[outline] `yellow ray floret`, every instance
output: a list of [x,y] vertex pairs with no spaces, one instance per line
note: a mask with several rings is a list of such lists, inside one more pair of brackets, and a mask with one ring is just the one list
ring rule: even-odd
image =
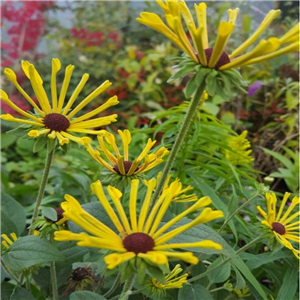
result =
[[[196,63],[209,68],[225,70],[245,65],[257,63],[286,53],[300,51],[297,47],[299,39],[299,24],[297,24],[289,31],[280,38],[277,38],[276,46],[265,47],[265,51],[258,51],[257,47],[245,54],[239,55],[252,46],[265,31],[272,21],[279,16],[281,10],[273,10],[269,11],[258,27],[249,38],[234,50],[230,55],[226,53],[226,44],[235,27],[235,24],[239,13],[239,9],[228,9],[228,21],[222,21],[219,25],[216,39],[211,48],[209,48],[206,10],[207,8],[204,2],[194,5],[197,21],[197,25],[194,20],[193,16],[184,0],[176,1],[160,1],[156,3],[163,9],[166,25],[157,14],[145,12],[141,13],[137,21],[156,30],[164,35],[180,48]],[[293,43],[293,47],[287,47],[279,49],[284,43]]]
[[[277,213],[277,196],[273,193],[266,193],[267,211],[264,210],[259,206],[256,207],[264,219],[261,223],[270,229],[273,233],[277,241],[282,245],[287,248],[291,250],[295,256],[299,259],[299,250],[294,247],[290,241],[295,242],[299,245],[299,214],[300,214],[298,206],[300,201],[298,196],[295,196],[292,200],[291,204],[288,207],[287,202],[290,196],[290,193],[285,193]],[[297,212],[291,214],[295,207],[297,208]],[[283,211],[287,208],[284,213]]]
[[83,144],[88,142],[89,138],[85,137],[79,138],[76,133],[98,135],[103,131],[96,129],[116,121],[117,115],[113,115],[91,119],[93,117],[104,111],[110,107],[119,103],[116,95],[112,97],[99,107],[79,117],[74,116],[93,100],[106,90],[112,83],[107,80],[82,100],[78,104],[74,109],[71,109],[88,79],[89,75],[85,73],[68,101],[66,101],[66,97],[74,68],[73,64],[65,68],[65,76],[61,86],[59,95],[58,96],[56,77],[61,68],[61,63],[58,58],[53,58],[52,63],[51,86],[51,95],[52,99],[51,103],[44,88],[42,79],[35,66],[27,61],[22,61],[22,68],[27,78],[29,79],[37,101],[37,103],[24,91],[17,81],[17,77],[13,70],[7,68],[3,71],[5,75],[34,109],[36,114],[29,113],[23,110],[13,103],[5,92],[1,89],[1,100],[25,118],[16,118],[9,114],[5,114],[1,115],[1,119],[8,121],[30,125],[28,136],[33,137],[47,136],[52,139],[57,139],[60,145],[68,144],[70,140]]
[[[165,213],[171,202],[176,196],[181,187],[177,180],[173,182],[163,191],[153,209],[150,211],[150,198],[156,186],[156,180],[152,179],[146,182],[147,190],[139,215],[137,213],[137,200],[139,188],[139,180],[135,179],[131,181],[131,189],[129,199],[129,214],[126,213],[121,201],[123,194],[117,189],[108,185],[108,193],[113,203],[113,207],[107,197],[99,180],[91,185],[92,190],[96,195],[113,224],[115,228],[111,228],[84,211],[77,200],[69,195],[65,195],[65,201],[61,205],[64,211],[64,218],[73,222],[82,228],[87,233],[75,233],[65,230],[55,232],[55,240],[60,241],[77,241],[78,246],[99,248],[113,251],[113,253],[107,255],[104,259],[109,269],[113,269],[122,263],[134,258],[138,257],[150,263],[159,265],[168,263],[168,258],[174,258],[179,259],[191,264],[198,264],[198,259],[190,252],[180,252],[171,250],[178,248],[205,248],[217,250],[221,250],[222,246],[215,242],[210,240],[204,240],[192,243],[176,243],[166,244],[166,243],[187,230],[199,224],[223,217],[222,211],[214,211],[210,208],[206,207],[201,213],[197,212],[199,208],[204,207],[212,201],[207,197],[201,198],[188,209],[180,215],[176,216],[170,221],[160,227],[160,223]],[[194,221],[178,227],[166,233],[167,230],[185,217],[188,213],[194,213],[199,214]],[[174,278],[171,273],[169,279]]]
[[113,173],[126,176],[129,176],[143,173],[153,168],[164,161],[162,158],[170,152],[165,148],[163,146],[156,151],[149,154],[148,153],[157,142],[149,139],[145,147],[139,156],[132,160],[130,160],[129,150],[129,146],[131,142],[131,133],[127,129],[123,131],[118,129],[118,133],[121,139],[123,151],[119,150],[116,141],[115,136],[107,131],[103,130],[98,138],[99,146],[99,151],[93,148],[90,143],[86,144],[87,151],[98,163]]

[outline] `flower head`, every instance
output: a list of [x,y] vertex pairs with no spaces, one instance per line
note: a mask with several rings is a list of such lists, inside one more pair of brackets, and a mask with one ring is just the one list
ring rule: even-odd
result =
[[165,276],[165,283],[161,283],[160,281],[153,277],[148,277],[145,283],[144,284],[145,288],[145,292],[151,297],[154,297],[154,299],[158,299],[157,298],[161,299],[165,297],[168,289],[177,289],[182,288],[183,284],[187,282],[188,273],[178,276],[177,275],[183,271],[179,263],[174,268],[169,274]]
[[89,233],[74,233],[64,230],[55,232],[55,240],[60,241],[77,241],[78,246],[99,248],[113,251],[114,253],[108,254],[104,259],[107,265],[108,269],[113,269],[122,263],[138,257],[155,265],[164,265],[168,263],[168,258],[174,258],[182,260],[192,264],[198,264],[198,258],[194,256],[192,252],[186,252],[170,251],[173,249],[190,247],[205,248],[221,250],[222,246],[210,240],[204,240],[193,243],[167,243],[175,237],[189,229],[202,223],[208,222],[217,218],[224,217],[221,211],[215,211],[207,207],[203,209],[201,213],[190,222],[186,224],[165,232],[187,215],[210,204],[212,199],[205,197],[201,198],[190,207],[159,228],[160,223],[170,204],[175,196],[174,192],[177,188],[178,182],[170,183],[170,187],[164,190],[150,211],[150,204],[151,196],[156,185],[156,179],[152,179],[148,181],[144,181],[147,187],[146,195],[139,212],[139,217],[137,217],[137,199],[139,183],[138,179],[131,180],[131,187],[129,203],[129,217],[128,219],[120,200],[123,194],[120,191],[112,186],[108,186],[108,193],[114,204],[115,210],[111,206],[106,197],[100,181],[95,182],[91,186],[93,192],[95,193],[119,234],[83,210],[78,201],[70,195],[65,195],[65,201],[61,205],[64,210],[64,217],[73,222]]
[[[213,47],[209,47],[206,10],[206,3],[194,4],[197,19],[196,23],[189,9],[183,0],[178,1],[166,0],[165,2],[158,0],[157,2],[164,12],[165,20],[166,18],[166,25],[157,14],[145,12],[142,12],[137,21],[163,34],[180,48],[196,63],[209,68],[213,68],[222,70],[226,70],[244,65],[253,64],[290,52],[298,51],[299,47],[299,24],[296,24],[293,28],[280,38],[274,37],[262,40],[251,50],[247,53],[240,55],[253,44],[254,44],[272,21],[280,14],[280,10],[272,10],[267,14],[262,22],[252,35],[243,43],[229,55],[224,51],[228,40],[234,30],[237,17],[239,12],[238,8],[228,10],[228,21],[221,21],[217,31],[217,36]],[[191,42],[184,28],[184,22],[191,38]]]
[[[294,197],[291,204],[285,212],[283,213],[285,206],[290,194],[286,192],[282,201],[278,213],[276,206],[277,199],[275,193],[266,193],[267,213],[259,206],[256,207],[260,213],[265,219],[261,223],[266,226],[271,230],[275,237],[278,242],[285,247],[291,250],[295,256],[299,259],[299,250],[295,249],[289,241],[291,241],[299,243],[299,221],[298,217],[300,212],[298,208],[295,213],[291,214],[292,210],[299,205],[299,197],[297,196]],[[297,221],[293,221],[293,220],[297,218]]]
[[60,145],[68,144],[70,140],[77,142],[81,144],[91,139],[86,137],[80,138],[76,136],[77,133],[90,134],[96,135],[101,134],[101,130],[93,130],[95,128],[106,125],[116,121],[117,115],[115,114],[108,116],[90,119],[106,109],[119,103],[116,96],[112,97],[99,107],[79,117],[75,117],[76,114],[111,85],[111,82],[107,80],[86,97],[73,109],[71,108],[89,78],[89,74],[84,74],[71,96],[66,103],[65,100],[68,88],[74,68],[74,66],[70,65],[66,67],[64,80],[58,97],[56,82],[56,76],[61,68],[61,62],[56,57],[52,61],[51,89],[52,105],[43,86],[43,81],[33,64],[26,61],[22,61],[22,68],[25,74],[30,81],[36,97],[38,101],[37,105],[18,83],[16,75],[13,70],[7,68],[3,71],[7,77],[35,110],[35,114],[29,113],[23,110],[11,101],[5,92],[1,89],[1,100],[3,101],[14,110],[25,117],[26,119],[15,118],[10,114],[5,114],[1,115],[1,119],[5,120],[30,125],[28,136],[35,137],[46,135],[51,139],[58,139]]
[[[169,152],[166,148],[162,147],[155,152],[148,155],[148,153],[156,142],[149,139],[145,147],[139,156],[132,161],[129,157],[129,145],[131,142],[131,135],[130,131],[126,129],[125,131],[117,130],[121,138],[123,146],[123,154],[121,154],[117,146],[114,135],[104,130],[102,135],[98,136],[99,148],[100,152],[93,149],[89,142],[87,145],[87,150],[92,157],[101,165],[113,173],[126,176],[130,176],[140,174],[149,170],[153,168],[162,162],[163,162],[163,157],[169,153]],[[108,149],[112,148],[115,154],[114,154]],[[106,158],[106,160],[101,156],[102,152]]]
[[255,81],[253,84],[248,87],[248,96],[253,97],[256,93],[258,91],[262,88],[262,83],[259,81]]
[[254,160],[252,156],[250,155],[252,151],[253,150],[249,149],[251,145],[249,141],[246,137],[248,132],[245,130],[239,135],[230,137],[227,142],[228,146],[230,146],[233,151],[227,150],[225,150],[225,155],[227,159],[231,164],[236,165],[252,162]]
[[[183,189],[182,184],[178,178],[176,178],[173,184],[176,183],[177,188],[174,192],[173,202],[191,202],[199,200],[197,199],[199,198],[195,195],[197,194],[190,194],[186,195],[185,193],[188,191],[193,190],[193,188],[192,186],[188,186],[184,188]],[[163,191],[169,188],[170,185],[169,185],[171,177],[171,175],[168,175],[163,188]],[[161,172],[160,171],[157,177],[157,182],[158,182],[161,176]]]

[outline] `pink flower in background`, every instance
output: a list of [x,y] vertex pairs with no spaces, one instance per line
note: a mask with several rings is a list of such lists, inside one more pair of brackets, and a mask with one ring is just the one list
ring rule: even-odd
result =
[[[13,94],[10,98],[11,101],[16,105],[23,110],[27,111],[31,109],[31,107],[27,102],[22,99],[19,99],[19,95],[17,94]],[[14,116],[22,116],[10,107],[3,101],[1,101],[1,108],[5,113],[10,114]],[[35,98],[32,99],[36,101],[34,102],[37,102]]]
[[248,95],[251,97],[255,95],[257,91],[259,91],[262,87],[263,84],[259,81],[255,81],[253,84],[248,87]]

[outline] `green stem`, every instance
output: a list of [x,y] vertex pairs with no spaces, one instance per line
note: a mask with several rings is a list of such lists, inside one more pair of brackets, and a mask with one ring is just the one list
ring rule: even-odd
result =
[[[47,151],[47,153],[44,171],[42,177],[42,179],[38,193],[34,211],[33,214],[31,222],[31,227],[33,223],[36,219],[39,213],[39,209],[42,201],[45,189],[48,179],[48,177],[55,150],[55,146],[51,151]],[[29,230],[29,235],[33,235],[35,229],[31,228]]]
[[[130,295],[135,295],[141,293],[144,289],[143,288],[138,290],[132,291]],[[117,295],[110,299],[111,300],[115,300],[120,299],[118,298],[122,295],[120,294],[118,295]]]
[[106,298],[110,296],[117,288],[119,286],[121,274],[119,273],[118,273],[116,278],[112,286],[112,287],[102,296]]
[[56,274],[55,262],[50,262],[50,271],[52,287],[52,299],[55,300],[59,300],[58,290]]
[[224,286],[223,286],[216,288],[208,291],[211,293],[214,292],[225,289]]
[[249,199],[236,209],[232,214],[228,216],[224,223],[218,231],[219,234],[227,225],[236,214],[245,206],[249,203],[260,194],[258,193],[257,193]]
[[176,139],[173,147],[170,153],[167,161],[162,172],[162,174],[151,200],[151,206],[154,204],[161,193],[162,190],[167,177],[172,167],[178,152],[181,146],[184,141],[185,136],[191,125],[195,115],[198,110],[199,105],[201,100],[201,97],[205,89],[205,82],[202,82],[198,87],[195,93],[193,98],[190,102],[189,106],[184,119],[182,123]]
[[18,285],[22,286],[20,285],[22,285],[22,281],[19,280],[8,268],[4,263],[3,259],[1,257],[1,264],[5,271],[11,278],[12,279],[16,281]]
[[[199,275],[192,278],[188,280],[188,282],[192,282],[202,278],[206,276],[207,274],[216,269],[217,269],[225,264],[232,259],[232,257],[228,257],[228,258],[223,261],[217,265],[211,268]],[[241,248],[237,251],[235,253],[235,257],[233,257],[234,258],[240,254],[242,252],[246,250],[255,244],[259,241],[264,237],[265,233],[264,233]]]
[[122,293],[118,299],[121,300],[127,300],[128,298],[132,293],[132,291],[131,290],[135,280],[136,275],[133,276],[125,281],[125,282]]

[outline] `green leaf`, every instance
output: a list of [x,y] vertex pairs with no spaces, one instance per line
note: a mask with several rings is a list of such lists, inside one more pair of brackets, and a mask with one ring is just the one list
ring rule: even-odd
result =
[[164,284],[166,283],[166,281],[165,276],[163,272],[159,267],[148,264],[147,263],[147,268],[152,277],[156,278],[159,281]]
[[184,90],[184,92],[186,99],[192,98],[191,97],[194,93],[196,90],[198,85],[197,84],[195,78],[195,76],[193,76],[188,82]]
[[206,68],[200,68],[196,75],[195,76],[197,85],[199,85],[204,81],[206,76],[212,71],[212,69]]
[[243,277],[236,267],[234,266],[233,268],[236,274],[236,287],[237,289],[241,289],[245,287],[246,285],[246,283]]
[[247,266],[242,259],[238,257],[239,258],[234,258],[232,259],[232,263],[244,276],[252,285],[262,298],[262,299],[267,300],[268,300],[268,298],[265,293],[265,292],[261,286],[260,284]]
[[43,216],[53,221],[57,221],[57,213],[55,209],[51,207],[41,207],[41,211]]
[[10,246],[9,250],[10,251],[3,255],[4,262],[10,269],[14,270],[19,271],[37,264],[47,263],[51,261],[61,261],[65,259],[64,257],[56,247],[47,240],[43,240],[36,236],[24,236],[26,237],[21,237]]
[[35,153],[45,148],[45,147],[47,143],[48,137],[43,136],[39,138],[38,138],[34,144],[33,149],[33,153]]
[[182,288],[179,290],[178,295],[178,300],[213,300],[213,298],[207,289],[203,286],[199,284],[192,284],[194,285],[188,284],[184,284]]
[[11,296],[10,300],[18,300],[22,299],[31,300],[35,300],[35,298],[29,291],[24,288],[18,287],[16,287],[16,288]]
[[167,83],[173,82],[174,80],[185,77],[187,75],[195,71],[194,68],[196,66],[192,65],[193,66],[189,65],[187,66],[186,66],[180,69],[173,75],[167,80]]
[[1,227],[2,233],[7,234],[13,233],[14,232],[18,236],[22,233],[25,227],[26,218],[25,213],[23,206],[10,196],[2,191],[1,192]]
[[[230,261],[222,266],[214,270],[209,273],[208,277],[211,283],[218,283],[225,282],[229,277],[231,272],[231,268]],[[220,263],[222,260],[220,256],[219,258],[214,261],[208,268],[208,270],[209,270]]]
[[265,253],[253,255],[253,258],[250,258],[246,263],[248,267],[252,270],[253,269],[258,268],[265,264],[272,262],[276,260],[288,257],[290,257],[291,254],[287,252],[281,251],[276,251],[278,252]]
[[73,292],[70,296],[70,300],[88,300],[106,300],[106,298],[101,295],[94,293],[90,291],[75,291],[77,292]]
[[285,274],[283,278],[282,284],[278,293],[276,300],[281,300],[294,299],[294,297],[297,291],[298,287],[298,264],[295,263],[293,268],[288,267]]
[[1,300],[10,300],[15,287],[15,285],[9,283],[5,281],[1,283]]
[[217,78],[218,72],[216,70],[212,70],[206,78],[205,81],[206,85],[206,89],[207,93],[211,96],[214,96],[215,94],[217,83],[216,76]]
[[6,133],[2,133],[1,136],[1,149],[3,149],[9,147],[11,145],[16,141],[17,137],[18,136],[8,135]]
[[263,148],[264,152],[272,156],[281,162],[286,168],[291,169],[293,168],[293,163],[287,158],[279,153],[272,151],[266,148]]

